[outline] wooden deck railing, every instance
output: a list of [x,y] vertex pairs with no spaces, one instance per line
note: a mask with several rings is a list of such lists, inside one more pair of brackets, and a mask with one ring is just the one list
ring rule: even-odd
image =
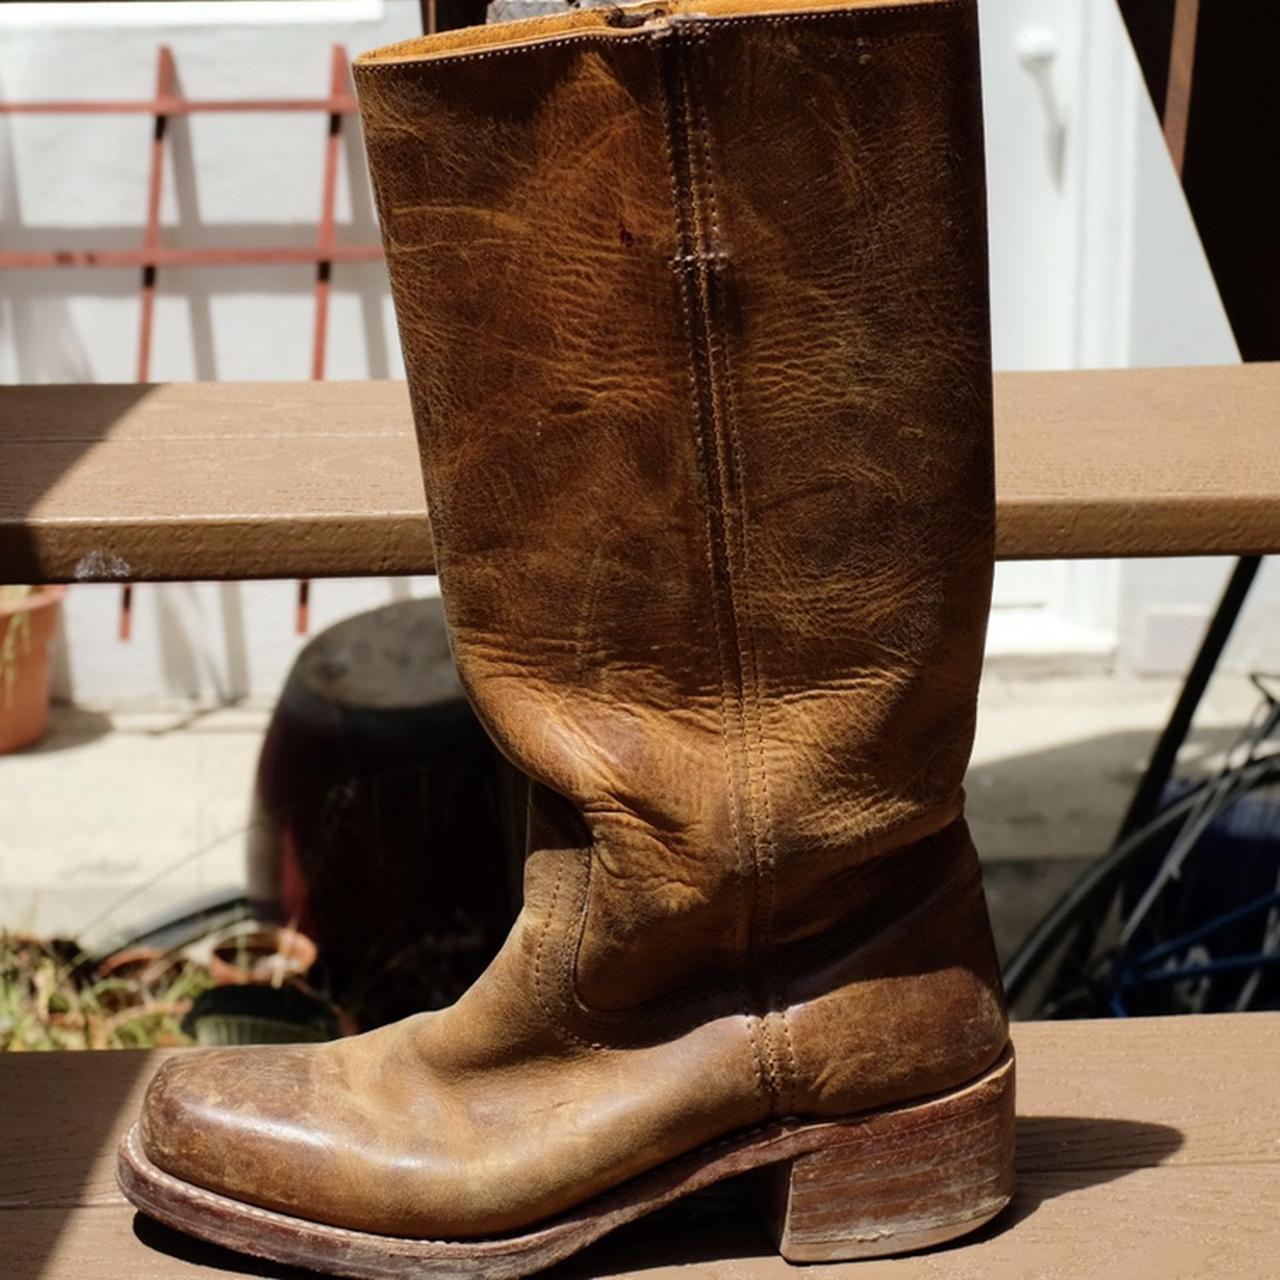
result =
[[[0,387],[0,581],[183,580],[430,573],[434,559],[404,384],[371,382]],[[1280,551],[1280,364],[1178,369],[1005,374],[996,378],[998,556],[1017,559],[1267,553]]]

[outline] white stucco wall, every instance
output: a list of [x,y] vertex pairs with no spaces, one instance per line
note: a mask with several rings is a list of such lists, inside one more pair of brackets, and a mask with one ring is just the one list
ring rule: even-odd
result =
[[[1235,359],[1235,350],[1111,0],[983,0],[995,353],[1000,368],[1217,362]],[[202,98],[324,96],[333,43],[358,51],[418,31],[417,0],[264,0],[258,3],[0,5],[0,94],[10,99],[149,97],[159,42],[172,47],[184,92]],[[140,585],[131,643],[116,640],[117,589],[79,586],[69,594],[58,691],[90,703],[273,696],[301,640],[293,634],[293,584]],[[321,115],[194,116],[174,121],[164,205],[165,239],[183,245],[307,244],[312,240],[320,200],[325,122]],[[149,120],[146,116],[9,117],[0,117],[0,237],[7,248],[120,247],[138,244],[145,211]],[[1180,623],[1151,645],[1160,617],[1207,606],[1224,568],[1209,563],[1002,566],[992,644],[1003,652],[1077,647],[1134,669],[1188,630]],[[311,359],[312,267],[161,270],[151,376],[157,380],[307,378]],[[136,270],[6,271],[0,279],[0,381],[129,381],[135,372],[138,310]],[[402,376],[394,325],[381,266],[335,267],[327,371],[341,378]],[[350,121],[339,186],[341,237],[365,243],[376,237],[355,124]],[[380,581],[314,583],[313,630],[334,618],[432,584]],[[1242,663],[1266,646],[1256,621],[1232,653]],[[1269,572],[1261,593],[1276,601],[1280,590]]]

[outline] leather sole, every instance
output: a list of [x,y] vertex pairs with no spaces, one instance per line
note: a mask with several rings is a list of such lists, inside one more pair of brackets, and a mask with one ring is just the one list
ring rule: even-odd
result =
[[931,1098],[836,1121],[784,1121],[727,1138],[672,1161],[529,1231],[482,1240],[434,1241],[387,1236],[319,1224],[221,1196],[171,1176],[152,1164],[143,1151],[136,1124],[121,1143],[116,1176],[125,1195],[142,1212],[183,1232],[240,1252],[289,1265],[365,1280],[475,1280],[514,1280],[553,1265],[617,1228],[698,1189],[736,1175],[753,1173],[756,1202],[781,1254],[791,1262],[848,1260],[908,1252],[953,1240],[989,1222],[1012,1199],[1014,1176],[1014,1058],[1009,1046],[993,1066],[965,1086]]

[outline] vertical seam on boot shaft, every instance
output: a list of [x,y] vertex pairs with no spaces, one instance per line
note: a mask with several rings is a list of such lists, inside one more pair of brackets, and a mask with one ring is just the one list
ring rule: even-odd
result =
[[[716,393],[708,313],[695,302],[690,281],[721,255],[703,247],[710,241],[690,170],[693,160],[689,130],[679,131],[673,109],[680,101],[678,85],[674,90],[668,77],[684,69],[667,63],[672,41],[655,42],[658,97],[664,125],[673,214],[676,221],[677,250],[670,261],[684,319],[698,483],[704,516],[704,540],[716,643],[728,812],[743,901],[737,916],[743,927],[743,944],[749,946],[751,913],[748,897],[755,867],[746,864],[738,803],[738,774],[734,757],[734,741],[745,742],[742,679],[737,679],[736,699],[730,693],[731,667],[726,651],[725,614],[733,609],[728,572],[729,549],[723,526],[723,477],[708,471],[712,446],[707,439],[707,424],[714,424],[720,412],[712,402]],[[586,923],[594,857],[589,846],[585,851],[583,880],[568,919],[577,922],[572,936],[566,936],[554,985],[547,987],[553,971],[546,961],[546,946],[555,923],[564,888],[564,867],[559,870],[535,951],[535,980],[540,1004],[573,1043],[588,1049],[606,1049],[610,1042],[575,1031],[581,1017],[592,1029],[615,1021],[577,998],[575,967]],[[766,1019],[758,1015],[759,996],[749,985],[745,966],[735,974],[731,985],[737,993],[732,1009],[744,1016],[747,1045],[759,1091],[770,1112],[777,1109],[780,1095],[778,1063]],[[735,710],[740,725],[735,736],[730,730]],[[563,1005],[555,1015],[548,1000]],[[759,1044],[766,1041],[768,1062]],[[634,1017],[634,1009],[624,1015],[628,1022]]]
[[[707,518],[711,543],[722,559],[713,575],[713,589],[724,593],[714,612],[718,623],[722,615],[732,644],[733,668],[726,669],[724,643],[720,643],[722,683],[732,680],[737,712],[734,749],[728,756],[731,813],[737,808],[740,783],[745,789],[745,822],[734,830],[739,865],[746,878],[742,897],[745,920],[744,991],[751,1013],[758,1013],[769,1095],[775,1110],[785,1111],[789,1092],[774,1025],[776,999],[761,961],[760,944],[771,918],[773,859],[768,828],[771,818],[760,716],[761,682],[752,629],[745,510],[745,475],[734,415],[735,410],[721,294],[724,269],[730,258],[723,245],[711,155],[709,122],[697,81],[704,70],[699,55],[708,38],[702,25],[684,24],[662,43],[666,91],[673,101],[665,113],[673,162],[673,187],[682,250],[673,265],[679,278],[689,327],[698,446],[706,481]],[[763,788],[763,815],[756,784]]]
[[[687,97],[679,38],[653,43],[659,97],[665,128],[673,211],[676,223],[677,253],[671,263],[682,306],[686,339],[695,447],[705,515],[705,540],[721,698],[721,735],[724,754],[726,797],[739,885],[740,919],[744,942],[749,950],[752,869],[747,866],[739,820],[737,773],[731,739],[729,673],[719,586],[722,576],[728,585],[727,547],[724,542],[722,477],[708,456],[708,428],[714,430],[716,412],[710,374],[710,351],[699,350],[709,342],[706,313],[698,314],[691,277],[705,274],[703,255],[719,251],[702,232],[701,212],[694,190],[692,143],[687,117]],[[760,1092],[771,1101],[775,1093],[772,1077],[758,1043],[756,1021],[750,1014],[753,996],[746,971],[737,976],[744,1004],[748,1005],[747,1036]],[[743,712],[739,679],[737,715]],[[697,280],[700,299],[705,297],[702,282]],[[721,564],[717,564],[717,543],[722,548]]]
[[[724,350],[716,335],[717,320],[712,277],[725,263],[702,124],[695,108],[693,80],[687,60],[684,32],[679,32],[671,46],[683,133],[682,139],[687,171],[686,198],[694,221],[691,251],[682,254],[676,268],[687,298],[691,281],[698,300],[697,314],[689,310],[690,340],[696,350],[701,347],[701,361],[694,357],[694,368],[702,367],[704,386],[698,390],[698,441],[700,458],[708,476],[714,470],[715,488],[707,491],[707,518],[721,561],[712,589],[723,583],[723,603],[735,665],[729,670],[721,654],[723,680],[732,681],[736,703],[747,805],[736,848],[740,867],[747,879],[744,944],[750,951],[758,869],[753,784],[746,744],[748,714],[745,657],[736,594],[729,497],[731,466],[728,415],[722,378],[718,376],[717,357]],[[737,790],[732,794],[737,808]]]
[[[699,375],[699,353],[695,309],[686,268],[696,262],[695,233],[688,224],[689,216],[697,216],[690,198],[685,197],[680,168],[680,151],[665,67],[659,64],[659,97],[666,133],[666,144],[673,210],[675,214],[678,252],[673,261],[688,345],[688,370],[698,471],[697,478],[706,514],[705,547],[709,587],[713,594],[712,622],[716,641],[721,713],[721,734],[726,770],[732,782],[733,766],[729,733],[729,692],[724,632],[718,601],[714,599],[719,575],[715,551],[717,536],[713,512],[714,505],[711,478],[706,468],[705,419],[703,379]],[[741,837],[734,793],[730,786],[728,810],[735,857],[742,860]]]
[[[729,585],[736,624],[741,603],[741,622],[735,626],[743,693],[744,727],[752,734],[756,763],[754,771],[751,762],[752,745],[745,744],[748,798],[752,811],[754,896],[748,956],[758,978],[764,1015],[763,1025],[771,1054],[779,1052],[771,1025],[773,1019],[780,1023],[786,1064],[775,1067],[779,1085],[779,1111],[786,1114],[796,1087],[795,1061],[785,1002],[781,1002],[768,966],[776,912],[776,838],[769,787],[767,748],[762,719],[764,692],[755,628],[756,612],[748,531],[747,483],[742,442],[739,430],[733,371],[724,312],[723,283],[716,289],[704,270],[709,338],[713,343],[711,373],[715,377],[714,357],[718,354],[726,456],[732,465],[736,504],[725,503],[724,521],[736,529],[740,572],[729,566]],[[709,75],[707,26],[692,26],[691,55],[700,62],[686,81],[692,109],[692,122],[699,137],[713,260],[722,281],[721,262],[732,265],[732,255],[724,251],[712,150],[712,127],[700,78]],[[759,781],[760,813],[756,813],[756,775]]]

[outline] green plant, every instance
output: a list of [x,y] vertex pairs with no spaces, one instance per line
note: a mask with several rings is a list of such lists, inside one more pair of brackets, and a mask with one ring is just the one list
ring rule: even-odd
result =
[[181,1020],[197,996],[212,984],[206,968],[181,955],[162,955],[132,971],[100,974],[73,943],[33,939],[0,932],[0,1051],[130,1048],[191,1044],[191,1040],[181,1029]]

